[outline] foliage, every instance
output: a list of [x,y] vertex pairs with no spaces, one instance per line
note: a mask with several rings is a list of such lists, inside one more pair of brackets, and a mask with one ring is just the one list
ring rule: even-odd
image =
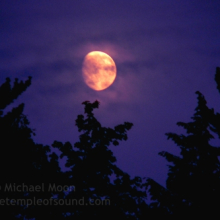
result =
[[[84,114],[78,115],[75,122],[79,133],[79,141],[72,146],[70,142],[63,143],[55,140],[51,147],[60,151],[60,155],[51,151],[50,147],[35,143],[32,138],[34,134],[33,130],[29,128],[29,121],[23,113],[24,104],[19,105],[5,114],[5,108],[13,102],[31,83],[31,78],[23,82],[16,79],[12,88],[9,77],[0,87],[0,143],[1,149],[0,172],[1,176],[0,185],[0,193],[1,199],[10,201],[18,199],[46,201],[47,204],[37,205],[0,205],[1,214],[9,219],[55,219],[84,219],[93,217],[97,219],[112,218],[142,220],[150,216],[157,217],[173,216],[178,217],[213,215],[218,215],[220,191],[220,147],[212,146],[211,141],[215,138],[220,138],[220,113],[215,113],[213,109],[208,107],[204,96],[197,90],[198,103],[191,121],[187,123],[180,122],[176,124],[186,129],[186,134],[167,133],[166,136],[173,141],[180,148],[180,155],[178,156],[165,151],[160,152],[159,155],[165,158],[170,164],[165,188],[149,177],[146,183],[144,178],[138,177],[132,178],[116,165],[116,159],[110,147],[118,147],[120,141],[127,141],[127,133],[134,124],[127,122],[118,125],[113,128],[103,127],[94,115],[93,110],[99,107],[99,101],[91,103],[87,101],[83,102],[84,108]],[[31,191],[5,190],[5,185],[20,185],[24,184],[35,187],[43,184],[45,189]],[[215,79],[220,93],[220,68],[216,68]],[[59,165],[59,159],[66,159],[65,167],[69,169],[63,173]],[[146,204],[147,192],[151,197],[150,205]],[[50,186],[55,186],[55,191],[50,190]],[[56,189],[63,186],[61,190]]]
[[[35,189],[32,193],[26,188],[21,186],[32,186],[34,187],[40,184],[44,183],[46,188],[51,180],[52,182],[54,178],[52,174],[58,169],[58,163],[56,167],[52,165],[53,160],[49,161],[47,155],[50,151],[49,146],[44,146],[41,144],[36,144],[32,138],[34,134],[33,130],[28,127],[29,123],[28,119],[23,113],[24,105],[23,103],[12,109],[11,111],[4,113],[6,107],[10,105],[19,95],[24,92],[31,83],[31,78],[30,78],[24,82],[17,79],[16,78],[13,87],[11,87],[10,79],[6,77],[6,81],[0,87],[0,144],[1,148],[0,171],[1,178],[0,183],[1,191],[0,189],[1,203],[0,207],[2,216],[7,216],[7,219],[16,219],[25,217],[30,218],[34,216],[36,212],[41,213],[35,209],[33,211],[33,207],[27,205],[28,199],[41,198],[45,196],[48,198],[52,195],[48,192],[36,192]],[[24,202],[20,202],[22,198]]]
[[[126,122],[112,128],[101,127],[101,125],[94,116],[93,109],[98,108],[100,102],[96,101],[93,104],[87,101],[82,103],[84,105],[85,115],[78,115],[76,121],[76,125],[81,133],[79,137],[79,141],[75,143],[73,148],[69,142],[63,144],[60,142],[55,141],[52,147],[57,147],[61,152],[61,158],[65,156],[67,157],[66,167],[71,169],[65,173],[67,177],[69,185],[74,185],[75,190],[70,192],[65,198],[69,200],[74,199],[79,200],[83,198],[86,205],[71,207],[66,206],[66,213],[69,213],[70,218],[74,217],[74,219],[85,219],[94,215],[96,219],[101,219],[106,218],[106,216],[114,218],[116,216],[121,219],[137,219],[140,214],[143,207],[147,208],[145,201],[146,193],[144,189],[142,190],[143,184],[142,179],[138,177],[131,179],[129,175],[117,167],[115,163],[116,159],[109,147],[111,144],[117,146],[120,140],[127,140],[127,132],[132,127],[132,123]],[[102,205],[95,205],[95,203],[102,203]],[[93,200],[94,204],[90,205]]]
[[[193,216],[213,215],[217,214],[220,204],[219,200],[220,194],[220,163],[219,159],[220,153],[220,147],[213,146],[209,143],[215,136],[220,134],[219,119],[219,113],[214,113],[214,109],[207,108],[205,97],[198,91],[196,93],[198,97],[198,105],[192,118],[192,122],[187,123],[179,122],[176,125],[183,127],[186,131],[186,135],[181,134],[169,133],[166,134],[169,139],[173,140],[180,149],[180,156],[177,156],[165,151],[159,153],[159,155],[165,157],[167,161],[171,163],[169,166],[168,177],[166,183],[166,188],[158,184],[150,178],[148,180],[149,191],[154,202],[151,203],[151,208],[156,211],[160,210],[163,215],[172,215],[177,216],[181,215],[190,216],[195,215]],[[220,81],[219,82],[220,75],[219,68],[217,68],[215,78],[219,89]]]
[[[132,178],[126,173],[117,167],[116,163],[116,159],[109,147],[112,145],[117,146],[121,140],[127,140],[127,131],[131,129],[132,123],[126,122],[111,128],[103,127],[94,116],[93,110],[99,106],[98,100],[91,104],[89,101],[83,102],[85,115],[77,115],[76,124],[80,133],[79,141],[72,146],[69,142],[63,143],[56,141],[52,144],[52,148],[56,148],[60,150],[61,154],[52,153],[50,147],[35,143],[32,138],[34,134],[33,130],[29,128],[29,122],[26,116],[23,114],[24,104],[21,104],[17,107],[13,108],[10,112],[4,113],[6,107],[12,103],[31,83],[31,78],[23,82],[16,79],[12,88],[8,77],[0,88],[0,120],[1,166],[0,170],[1,178],[0,182],[2,190],[0,192],[1,199],[8,200],[9,205],[4,204],[0,206],[2,216],[7,216],[7,219],[65,219],[84,219],[90,217],[94,217],[97,219],[116,216],[121,219],[140,219],[141,213],[146,212],[147,206],[145,202],[146,196],[146,192],[144,188],[143,179],[139,177]],[[67,157],[66,166],[70,170],[62,173],[58,160]],[[15,187],[30,186],[35,190],[18,190],[18,188],[5,191],[5,187],[10,185]],[[24,199],[24,204],[13,204],[20,199]],[[37,205],[33,202],[42,201],[42,205]],[[55,186],[56,189],[52,191],[50,186]],[[62,187],[59,191],[57,187]],[[27,205],[28,200],[31,204]]]

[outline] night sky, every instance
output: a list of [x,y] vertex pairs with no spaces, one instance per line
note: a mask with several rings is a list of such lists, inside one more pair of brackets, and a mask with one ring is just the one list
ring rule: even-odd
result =
[[[146,0],[43,0],[34,1],[18,0],[0,0],[0,85],[4,82],[6,77],[10,77],[13,81],[16,77],[22,80],[26,80],[28,76],[32,76],[32,84],[14,103],[8,110],[22,102],[25,102],[25,112],[30,122],[30,127],[35,129],[36,135],[33,139],[39,143],[51,145],[55,139],[64,142],[69,141],[73,144],[77,141],[79,134],[75,125],[76,116],[84,112],[82,102],[87,100],[91,102],[100,101],[100,108],[94,111],[96,117],[104,127],[113,127],[126,121],[135,124],[128,133],[128,140],[111,147],[116,156],[118,166],[132,176],[151,177],[164,186],[167,175],[167,161],[157,153],[163,150],[178,154],[179,150],[175,144],[166,138],[165,133],[170,132],[182,133],[185,131],[175,125],[178,121],[189,122],[197,103],[195,91],[203,92],[209,106],[220,112],[220,99],[214,79],[216,67],[220,65],[220,1],[196,0],[168,1]],[[94,91],[84,83],[81,70],[84,57],[87,53],[94,50],[102,51],[110,55],[116,63],[117,69],[117,76],[115,81],[108,89],[101,91]]]

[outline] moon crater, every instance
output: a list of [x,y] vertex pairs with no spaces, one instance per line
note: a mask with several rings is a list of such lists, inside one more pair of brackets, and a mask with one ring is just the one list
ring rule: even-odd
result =
[[82,71],[84,80],[87,85],[91,88],[98,91],[103,90],[109,87],[114,81],[116,77],[116,67],[115,63],[111,57],[107,54],[103,52],[99,51],[92,51],[85,56],[83,63]]

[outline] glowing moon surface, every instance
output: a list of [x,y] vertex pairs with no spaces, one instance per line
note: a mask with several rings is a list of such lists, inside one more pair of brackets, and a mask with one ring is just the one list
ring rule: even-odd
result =
[[107,54],[103,52],[99,51],[92,51],[85,56],[83,63],[82,71],[84,80],[87,85],[91,88],[98,91],[103,90],[109,87],[114,81],[116,77],[116,67],[115,63],[111,57]]

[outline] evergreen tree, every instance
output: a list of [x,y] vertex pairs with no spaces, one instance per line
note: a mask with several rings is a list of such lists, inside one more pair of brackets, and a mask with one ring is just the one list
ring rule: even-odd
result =
[[[171,163],[169,166],[168,177],[166,183],[166,188],[163,187],[150,178],[148,179],[149,191],[154,201],[151,204],[151,208],[162,215],[187,216],[192,216],[217,215],[220,205],[220,163],[219,159],[220,153],[220,147],[215,147],[210,144],[210,140],[214,138],[214,133],[217,133],[219,137],[219,113],[214,114],[214,110],[207,107],[205,98],[201,93],[197,91],[198,99],[198,105],[195,110],[194,116],[192,117],[192,121],[188,123],[178,122],[177,125],[183,127],[186,131],[186,135],[180,135],[173,133],[166,133],[168,139],[172,139],[180,149],[180,156],[177,156],[165,151],[159,153],[159,155],[165,157],[167,161]],[[219,87],[219,82],[218,80],[220,76],[219,68],[217,68],[215,79]]]

